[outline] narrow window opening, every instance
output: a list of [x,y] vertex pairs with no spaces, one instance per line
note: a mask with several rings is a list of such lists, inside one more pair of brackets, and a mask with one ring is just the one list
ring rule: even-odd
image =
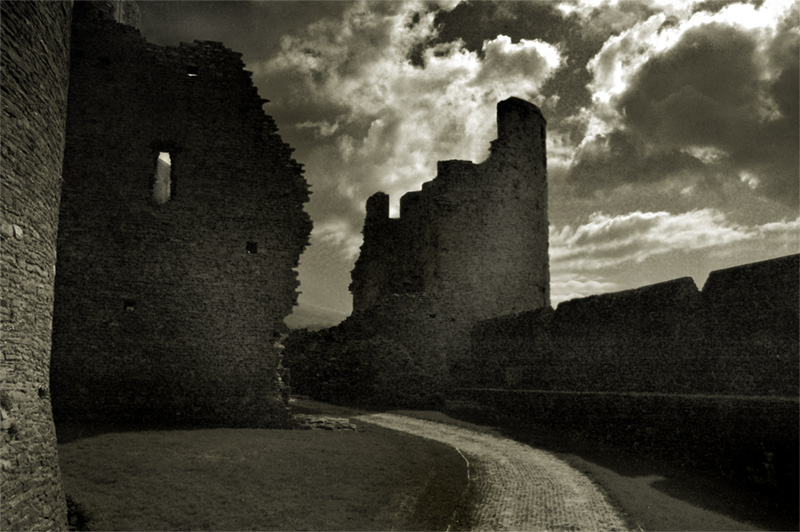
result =
[[188,66],[187,69],[187,73],[189,77],[197,77],[199,74],[199,68],[196,66]]
[[247,242],[246,245],[246,253],[249,254],[256,254],[258,251],[258,246],[256,242]]
[[156,174],[153,189],[153,198],[156,203],[163,204],[171,200],[173,193],[172,170],[171,158],[169,152],[159,152],[156,165]]
[[123,307],[126,312],[131,312],[135,311],[136,305],[136,301],[131,299],[124,299],[123,302]]

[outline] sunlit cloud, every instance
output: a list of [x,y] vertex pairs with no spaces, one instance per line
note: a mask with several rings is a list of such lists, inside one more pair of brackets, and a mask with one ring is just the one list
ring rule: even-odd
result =
[[562,272],[558,272],[551,275],[551,306],[556,307],[560,302],[596,294],[612,292],[625,288],[615,282],[608,281],[601,278],[598,279],[596,275],[591,277],[578,273]]
[[678,214],[664,212],[634,212],[624,215],[612,216],[601,213],[592,214],[587,223],[574,227],[567,225],[559,228],[551,227],[550,236],[550,254],[552,267],[556,271],[571,269],[588,272],[603,268],[610,268],[631,262],[640,263],[654,256],[673,252],[696,251],[706,248],[719,248],[746,241],[757,241],[768,238],[779,244],[793,244],[795,251],[800,245],[800,219],[770,223],[760,226],[747,226],[730,222],[723,212],[712,209],[704,209]]
[[347,222],[340,220],[331,220],[321,223],[315,224],[310,237],[311,244],[315,245],[328,247],[338,251],[345,260],[354,262],[358,254],[363,240],[359,234],[354,232]]
[[[362,2],[346,11],[342,19],[317,22],[305,35],[284,38],[280,55],[261,66],[265,75],[293,77],[303,83],[304,106],[318,109],[320,118],[297,123],[295,127],[314,129],[317,138],[327,138],[339,150],[327,162],[327,168],[309,169],[308,177],[311,182],[342,176],[335,166],[346,162],[352,187],[347,191],[357,209],[374,191],[383,190],[392,196],[392,212],[396,214],[401,193],[420,188],[422,183],[433,178],[437,160],[458,158],[480,161],[488,154],[489,143],[495,136],[495,107],[497,102],[510,96],[534,98],[563,60],[558,48],[537,39],[514,42],[503,34],[484,42],[482,53],[467,50],[459,40],[429,45],[436,33],[435,13],[419,2],[380,4]],[[335,123],[320,117],[332,111],[338,113]]]
[[575,226],[550,227],[551,304],[555,307],[559,302],[586,296],[634,288],[642,285],[641,279],[648,279],[647,271],[669,256],[669,262],[694,266],[664,277],[663,272],[655,276],[661,280],[691,275],[695,277],[695,282],[701,287],[707,273],[714,269],[714,263],[732,265],[748,262],[748,258],[756,256],[761,260],[800,252],[800,218],[757,225],[733,224],[723,212],[712,209],[704,209],[679,214],[664,212],[635,212],[614,216],[598,212],[591,215],[586,223]]
[[798,49],[800,45],[797,4],[791,1],[769,0],[758,6],[744,3],[730,4],[714,12],[688,10],[656,13],[608,40],[587,67],[594,77],[589,85],[594,103],[586,114],[587,133],[579,147],[570,172],[570,181],[584,191],[615,187],[625,183],[649,183],[678,175],[693,176],[698,180],[717,179],[740,179],[753,192],[796,207],[798,203]]

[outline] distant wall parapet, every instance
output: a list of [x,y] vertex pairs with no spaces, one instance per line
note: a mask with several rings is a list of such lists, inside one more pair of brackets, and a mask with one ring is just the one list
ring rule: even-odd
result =
[[800,294],[800,254],[712,272],[701,293],[689,277],[631,290],[562,302],[555,311],[543,309],[484,321],[473,327],[470,374],[480,376],[471,384],[523,389],[571,391],[796,396],[799,386],[797,368],[800,363],[800,346],[798,342]]

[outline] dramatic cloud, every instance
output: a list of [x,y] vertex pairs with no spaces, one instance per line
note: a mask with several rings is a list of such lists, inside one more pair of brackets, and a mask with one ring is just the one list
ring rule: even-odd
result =
[[354,262],[358,255],[362,240],[361,236],[353,233],[347,222],[340,220],[333,220],[320,223],[315,225],[312,231],[310,239],[312,243],[318,246],[327,246],[339,251],[345,260]]
[[391,194],[395,213],[401,193],[412,190],[433,177],[436,160],[452,158],[484,159],[494,132],[494,108],[497,102],[512,95],[531,99],[562,62],[556,47],[538,40],[513,41],[502,34],[484,42],[480,54],[466,49],[462,41],[431,44],[438,31],[434,25],[435,13],[420,3],[362,3],[354,4],[340,19],[328,19],[312,24],[304,35],[283,37],[280,55],[261,66],[259,74],[275,79],[290,79],[299,84],[292,98],[282,100],[283,105],[303,107],[306,119],[293,127],[313,129],[316,139],[328,141],[314,148],[328,163],[322,167],[309,167],[309,179],[315,186],[327,181],[349,184],[337,188],[360,210],[366,198],[379,189]]
[[[320,20],[310,25],[306,31],[282,37],[280,53],[255,68],[256,76],[267,84],[291,84],[291,92],[270,91],[275,102],[293,122],[280,121],[285,138],[313,136],[313,142],[304,147],[307,176],[314,193],[308,209],[319,229],[312,235],[311,246],[347,247],[339,253],[344,268],[351,268],[354,260],[353,243],[359,240],[366,198],[379,190],[391,195],[391,212],[398,214],[400,196],[435,177],[436,161],[450,159],[484,160],[491,142],[496,137],[496,102],[512,96],[538,100],[541,88],[564,61],[558,47],[535,39],[513,39],[501,34],[484,41],[479,51],[468,50],[460,39],[442,43],[435,23],[436,15],[453,7],[412,2],[361,2],[350,5],[340,17]],[[310,267],[311,255],[303,257],[301,269]]]
[[276,119],[283,139],[294,148],[314,192],[307,208],[315,227],[300,264],[301,306],[317,312],[325,308],[350,311],[349,274],[358,251],[366,198],[378,190],[391,194],[394,214],[402,194],[435,177],[436,161],[450,159],[484,160],[494,135],[496,102],[512,95],[528,99],[541,107],[548,121],[547,131],[552,301],[635,287],[688,275],[701,285],[710,270],[799,252],[798,217],[800,13],[793,0],[594,0],[443,2],[147,2],[141,3],[144,34],[163,45],[198,39],[217,40],[242,53],[261,95],[271,100],[264,110]]
[[744,4],[731,4],[714,13],[699,11],[682,20],[659,13],[610,39],[588,65],[594,77],[590,87],[594,101],[588,120],[588,131],[569,174],[571,182],[586,191],[613,187],[625,183],[646,183],[678,176],[692,176],[696,180],[718,179],[743,181],[756,193],[797,207],[798,201],[798,49],[797,5],[793,2],[766,2],[758,8]]
[[[551,288],[554,302],[582,295],[637,287],[642,283],[628,277],[627,269],[647,270],[643,264],[667,255],[701,255],[721,259],[747,255],[757,249],[768,256],[780,256],[795,252],[800,241],[800,218],[751,226],[734,223],[722,212],[712,209],[703,209],[679,214],[664,212],[635,212],[614,216],[598,212],[591,215],[587,222],[578,226],[550,227],[550,252],[553,281]],[[684,275],[698,274],[686,268]],[[701,277],[701,282],[707,273],[707,268]]]

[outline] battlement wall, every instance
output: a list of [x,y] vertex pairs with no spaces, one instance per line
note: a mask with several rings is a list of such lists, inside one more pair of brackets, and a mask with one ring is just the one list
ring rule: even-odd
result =
[[516,425],[559,431],[579,440],[608,443],[648,455],[661,455],[776,490],[787,502],[797,500],[799,441],[798,437],[800,344],[798,340],[800,295],[800,254],[712,272],[701,293],[689,277],[628,291],[587,297],[562,303],[556,310],[544,309],[483,321],[472,328],[470,361],[460,374],[451,375],[461,387],[454,386],[447,399],[474,401],[513,419]]
[[208,425],[280,426],[289,420],[279,374],[281,350],[273,345],[285,329],[283,320],[296,302],[298,257],[308,242],[311,225],[303,206],[309,196],[301,165],[291,158],[292,149],[281,140],[274,121],[262,111],[263,104],[240,55],[215,42],[196,42],[167,48],[147,43],[135,28],[76,10],[73,42],[55,301],[52,384],[55,419],[154,421]]
[[561,303],[554,312],[533,311],[486,321],[475,326],[472,331],[471,375],[480,375],[483,383],[474,381],[470,385],[485,385],[527,389],[593,392],[635,392],[772,396],[795,396],[800,385],[796,369],[800,363],[800,346],[798,342],[800,294],[800,254],[712,272],[701,293],[689,277],[628,291],[592,296]]

